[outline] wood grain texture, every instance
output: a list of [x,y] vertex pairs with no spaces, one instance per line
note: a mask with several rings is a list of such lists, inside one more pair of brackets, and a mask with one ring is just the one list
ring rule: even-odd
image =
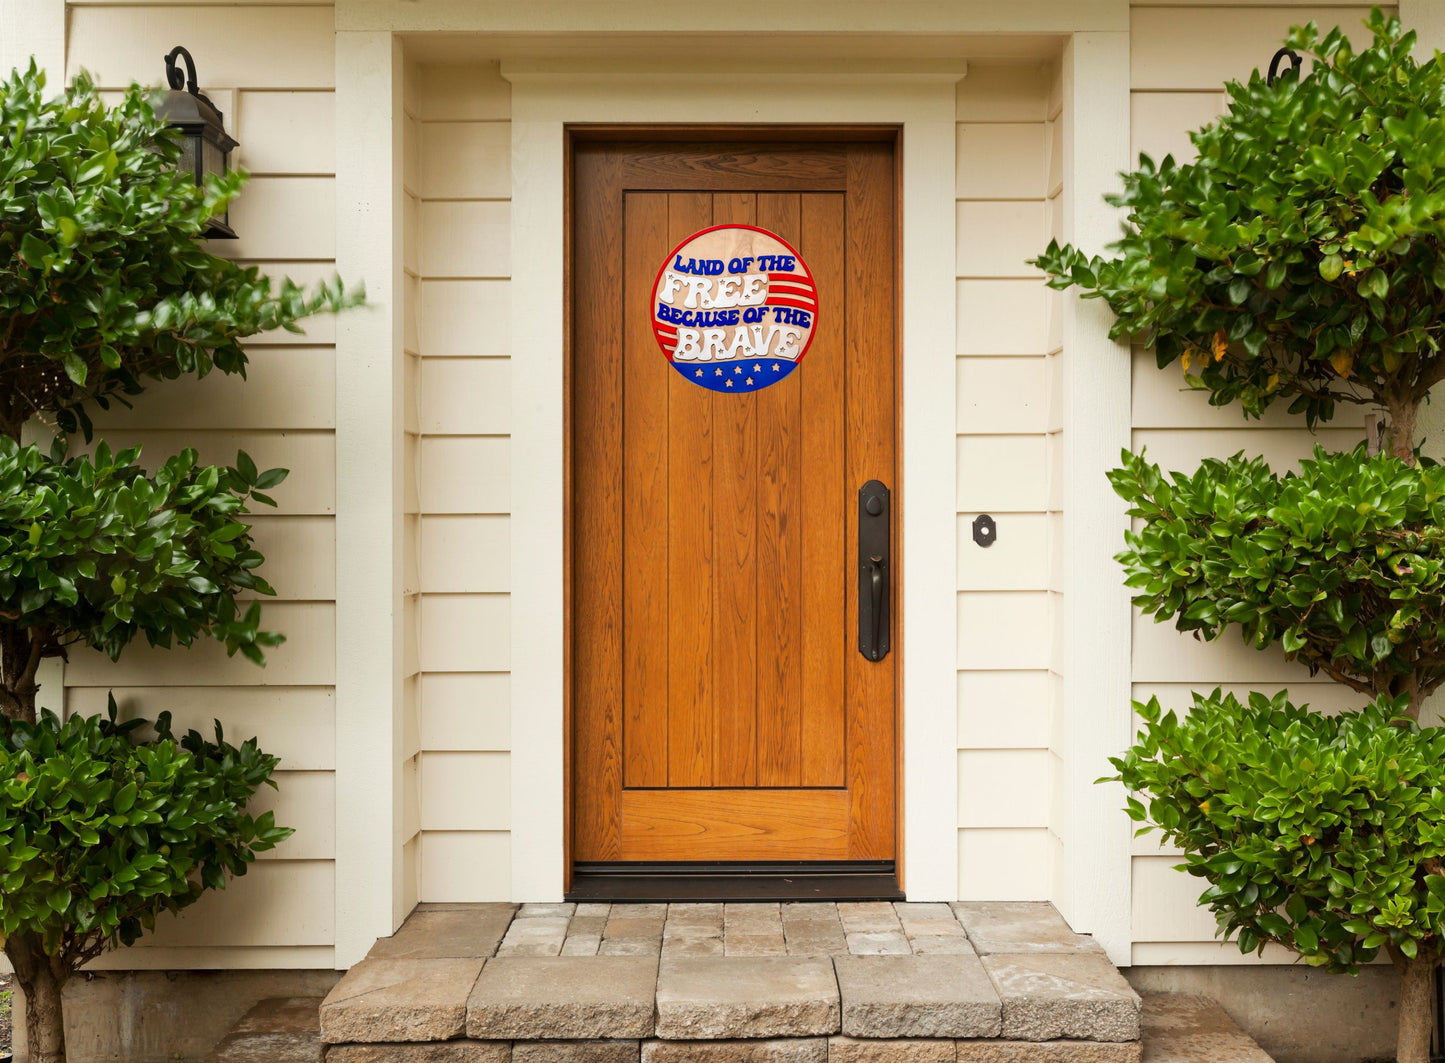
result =
[[[896,856],[896,653],[876,665],[856,652],[856,491],[868,478],[895,484],[896,247],[893,144],[870,141],[744,144],[730,140],[667,145],[582,140],[575,151],[573,238],[573,546],[574,860],[888,859]],[[651,334],[650,287],[666,252],[703,227],[724,223],[758,224],[798,247],[814,275],[823,309],[806,363],[782,382],[748,395],[717,393],[697,387],[671,369]]]
[[848,856],[849,804],[846,790],[777,790],[755,789],[629,790],[622,793],[623,842],[621,860],[837,860]]
[[[851,494],[872,478],[896,488],[894,405],[895,305],[894,159],[891,152],[878,145],[861,145],[849,155],[849,187],[846,197],[846,295],[849,321],[846,341],[848,442],[846,447],[847,483]],[[897,659],[897,579],[891,581],[894,652],[879,662],[869,662],[854,650],[846,656],[848,788],[851,800],[849,857],[855,859],[889,859],[896,852],[895,667]],[[847,506],[847,544],[857,543],[857,507]],[[849,631],[857,631],[857,591],[848,597]],[[892,541],[898,545],[899,497],[894,495]]]
[[[713,523],[714,575],[714,786],[753,786],[758,782],[757,719],[759,644],[757,539],[758,535],[758,393],[743,395],[708,395],[714,410],[714,519]],[[713,196],[713,224],[756,224],[758,197],[751,193],[732,193]]]
[[623,453],[624,504],[622,545],[625,606],[622,650],[624,663],[624,786],[666,786],[668,771],[668,641],[656,637],[668,624],[668,507],[669,459],[667,421],[669,379],[675,375],[660,355],[650,327],[651,284],[656,265],[672,246],[668,242],[668,196],[658,193],[627,193],[624,202],[624,370],[619,386],[623,391]]
[[616,649],[622,642],[622,582],[620,540],[622,525],[622,451],[620,401],[615,378],[622,340],[621,308],[614,294],[621,289],[621,189],[616,160],[602,152],[577,152],[574,173],[577,216],[586,221],[574,227],[573,273],[588,282],[573,285],[573,430],[574,524],[572,604],[575,618],[573,685],[574,711],[575,860],[618,859],[620,827],[614,792],[622,786],[621,757],[622,668]]
[[[757,613],[765,651],[759,654],[758,697],[759,784],[766,786],[801,786],[802,743],[801,562],[800,530],[803,522],[800,461],[802,428],[801,379],[812,368],[806,360],[782,382],[755,393],[758,403],[759,437],[758,488],[759,492]],[[770,193],[759,197],[758,223],[796,247],[801,227],[801,207],[799,195]]]
[[718,192],[750,192],[757,189],[786,190],[843,189],[847,176],[845,152],[834,148],[777,145],[761,150],[754,144],[671,145],[643,143],[627,147],[623,178],[629,187]]
[[818,292],[819,312],[812,345],[799,376],[802,395],[801,482],[803,522],[799,531],[801,555],[801,729],[803,740],[800,784],[804,786],[844,786],[844,670],[846,657],[853,649],[855,631],[847,626],[847,602],[852,553],[846,541],[847,515],[853,495],[845,476],[844,346],[846,314],[843,196],[834,194],[812,194],[801,196],[801,228],[798,247],[813,274]]
[[[712,786],[713,738],[713,672],[712,631],[714,582],[713,575],[713,394],[688,382],[678,373],[669,371],[668,437],[669,441],[669,621],[665,636],[669,649],[668,738],[668,783],[673,786]],[[704,193],[669,193],[669,248],[712,223],[712,196]]]

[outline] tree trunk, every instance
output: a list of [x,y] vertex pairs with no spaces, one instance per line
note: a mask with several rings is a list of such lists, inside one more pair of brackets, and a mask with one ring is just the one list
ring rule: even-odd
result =
[[1401,973],[1401,995],[1399,1011],[1396,1058],[1398,1063],[1429,1063],[1434,1004],[1433,975],[1438,961],[1432,956],[1409,960],[1397,955],[1396,964]]
[[58,975],[44,950],[39,934],[27,933],[13,936],[7,940],[5,952],[15,970],[15,980],[24,994],[26,1010],[25,1019],[30,1063],[66,1063],[66,1047],[61,996],[65,979],[64,975]]
[[1407,399],[1396,402],[1390,402],[1387,407],[1387,423],[1386,430],[1391,452],[1409,465],[1415,465],[1415,433],[1419,402]]

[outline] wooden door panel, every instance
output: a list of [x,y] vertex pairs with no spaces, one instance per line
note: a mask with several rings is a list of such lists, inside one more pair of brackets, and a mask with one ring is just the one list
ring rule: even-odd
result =
[[852,650],[847,608],[848,589],[853,581],[846,515],[854,503],[845,474],[844,346],[845,300],[843,243],[831,235],[844,231],[844,199],[836,193],[802,196],[799,248],[813,273],[821,305],[835,308],[818,319],[809,358],[807,374],[799,374],[802,394],[801,483],[803,512],[815,516],[800,527],[802,595],[801,729],[806,738],[802,751],[801,786],[845,786],[844,749],[844,680],[845,658]]
[[624,593],[623,686],[623,785],[631,787],[666,786],[668,778],[668,642],[654,638],[625,638],[625,632],[665,631],[668,623],[669,587],[669,514],[668,377],[656,368],[658,348],[649,323],[650,287],[635,283],[673,246],[668,241],[669,198],[665,193],[629,192],[624,196],[625,364],[627,414],[623,426],[623,569],[627,579]]
[[[663,632],[640,634],[645,638],[663,637],[669,648],[668,730],[669,785],[683,787],[713,785],[713,615],[715,588],[713,566],[713,442],[713,395],[667,367],[664,359],[657,371],[665,373],[668,381],[669,509],[669,620]],[[669,249],[712,222],[712,195],[701,192],[669,194]],[[650,282],[667,250],[643,276]]]
[[[755,396],[727,396],[733,401],[713,402],[714,432],[714,604],[714,785],[720,787],[751,787],[758,783],[758,686],[757,681],[759,619],[757,615],[758,559],[755,545],[759,502],[757,472],[759,428]],[[726,193],[713,196],[712,224],[757,224],[759,196],[751,193]]]
[[849,801],[845,790],[774,790],[750,788],[746,789],[664,790],[629,790],[622,792],[622,860],[840,860],[848,858]]
[[[849,187],[846,197],[846,298],[849,306],[846,342],[847,388],[858,401],[847,401],[846,481],[852,494],[871,478],[896,486],[894,405],[895,285],[880,282],[879,265],[893,261],[895,212],[869,209],[870,190],[891,186],[894,159],[878,145],[862,145],[849,155]],[[850,853],[856,859],[889,859],[895,852],[895,673],[891,663],[897,660],[896,648],[884,661],[889,667],[881,669],[853,649],[846,656],[845,676],[849,791],[851,796]],[[857,544],[857,501],[846,508],[846,543]],[[857,593],[848,595],[848,631],[857,631]],[[874,395],[888,397],[886,402],[866,400]],[[900,541],[895,517],[894,545]],[[893,586],[899,585],[895,566]]]
[[[573,154],[572,386],[573,854],[581,861],[664,860],[892,859],[895,853],[895,652],[882,662],[866,662],[856,650],[856,491],[869,478],[896,486],[894,459],[895,247],[892,143],[785,145],[583,143]],[[680,376],[659,351],[650,326],[652,281],[670,249],[701,229],[723,224],[757,224],[796,247],[812,272],[821,309],[806,361],[779,383],[748,394],[713,393]]]

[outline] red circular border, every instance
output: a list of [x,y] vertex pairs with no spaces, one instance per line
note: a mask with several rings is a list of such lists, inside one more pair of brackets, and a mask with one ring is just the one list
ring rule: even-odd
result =
[[755,225],[726,223],[709,227],[691,234],[672,249],[657,272],[651,292],[649,311],[655,339],[659,343],[659,348],[671,365],[677,365],[663,343],[656,314],[657,299],[656,293],[664,273],[683,248],[696,239],[711,232],[726,229],[743,229],[758,232],[776,240],[791,252],[802,269],[813,288],[815,298],[814,327],[809,330],[808,340],[794,362],[794,366],[800,365],[811,346],[816,333],[817,317],[821,307],[821,298],[816,280],[801,253],[786,240],[774,232]]

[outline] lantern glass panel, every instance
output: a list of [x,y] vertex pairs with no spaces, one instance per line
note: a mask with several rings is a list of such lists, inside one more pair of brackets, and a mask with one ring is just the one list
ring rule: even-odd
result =
[[200,171],[202,176],[222,176],[226,171],[226,153],[221,150],[219,146],[207,138],[201,141],[202,155],[202,166]]
[[178,168],[180,172],[195,175],[199,172],[197,156],[197,151],[200,141],[200,137],[187,133],[181,137],[181,154]]

